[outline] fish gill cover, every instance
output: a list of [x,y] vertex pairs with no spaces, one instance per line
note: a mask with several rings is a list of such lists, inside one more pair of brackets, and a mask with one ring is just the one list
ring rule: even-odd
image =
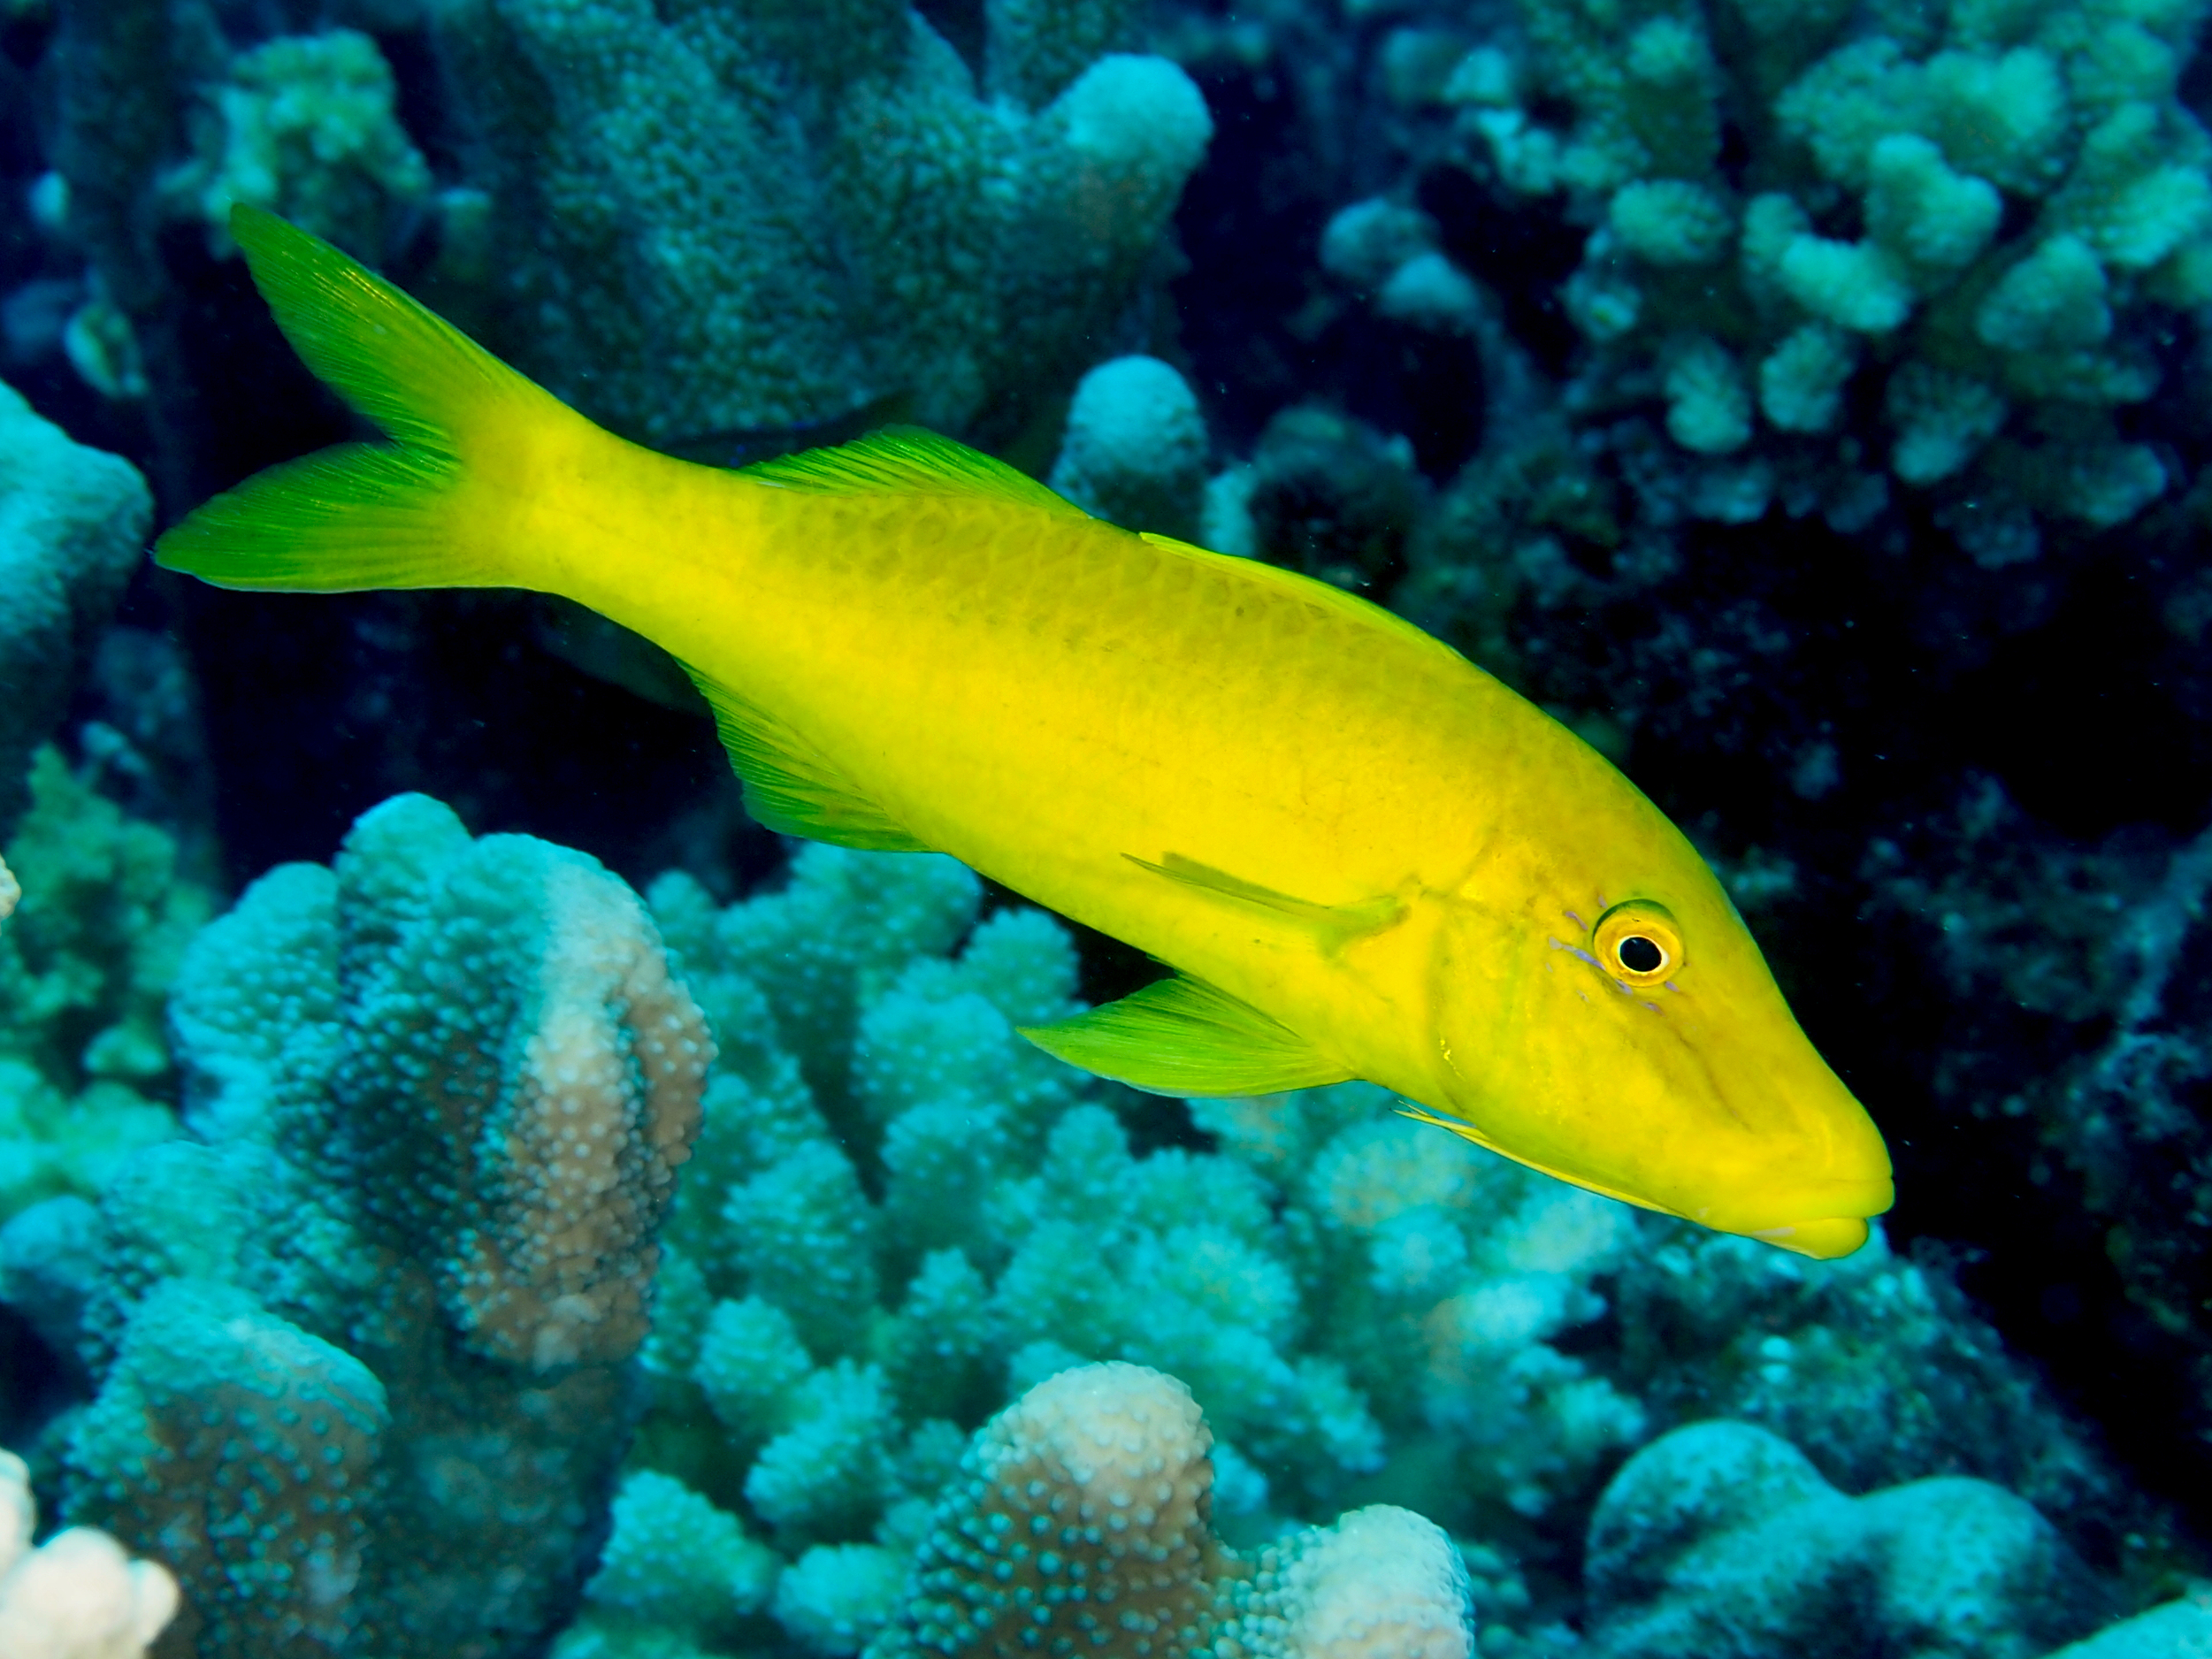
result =
[[[1402,1655],[2184,1654],[2204,1643],[2212,1403],[2212,1010],[2207,1009],[2206,307],[2212,244],[2199,7],[2166,4],[1269,4],[837,6],[17,0],[0,7],[0,348],[16,398],[0,422],[0,848],[23,893],[0,939],[0,1434],[29,1469],[0,1468],[0,1652],[137,1655],[169,1611],[164,1655],[1166,1653]],[[1901,1206],[1857,1256],[1815,1264],[1623,1208],[1396,1119],[1372,1089],[1163,1105],[1055,1064],[1012,1029],[1129,989],[1144,968],[931,857],[786,849],[743,820],[711,730],[638,643],[501,596],[230,597],[132,570],[132,550],[219,486],[347,432],[268,329],[220,227],[234,201],[271,207],[371,262],[617,430],[708,459],[741,461],[908,417],[988,446],[1106,516],[1336,580],[1441,633],[1617,757],[1713,859],[1814,1034],[1889,1132]]]

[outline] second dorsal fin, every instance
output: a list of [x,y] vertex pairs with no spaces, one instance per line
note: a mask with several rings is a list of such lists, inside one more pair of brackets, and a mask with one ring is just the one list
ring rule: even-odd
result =
[[980,497],[1083,519],[1090,516],[1045,485],[996,458],[922,427],[894,424],[846,444],[809,450],[745,467],[741,475],[773,487],[823,494],[896,494]]

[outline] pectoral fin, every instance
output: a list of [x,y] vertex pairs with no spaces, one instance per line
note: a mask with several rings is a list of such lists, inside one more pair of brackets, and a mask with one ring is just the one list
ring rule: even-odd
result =
[[1344,905],[1332,906],[1289,895],[1170,852],[1158,864],[1127,853],[1126,857],[1144,869],[1224,900],[1264,910],[1290,921],[1313,935],[1325,951],[1337,950],[1351,940],[1384,929],[1405,914],[1405,901],[1395,894],[1385,894]]
[[754,820],[772,830],[863,850],[909,852],[935,851],[904,828],[799,733],[686,663],[685,669],[713,709],[721,739],[743,786],[745,808]]
[[1320,1054],[1295,1032],[1253,1007],[1199,980],[1180,976],[1156,982],[1115,1002],[1051,1025],[1021,1028],[1021,1036],[1062,1060],[1149,1092],[1183,1097],[1270,1093],[1345,1081],[1352,1074],[1340,1064]]

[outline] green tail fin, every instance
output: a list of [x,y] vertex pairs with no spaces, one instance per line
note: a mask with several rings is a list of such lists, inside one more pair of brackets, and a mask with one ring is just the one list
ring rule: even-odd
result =
[[471,538],[454,500],[471,459],[560,405],[442,320],[324,241],[263,210],[241,203],[231,213],[230,228],[280,327],[310,368],[394,441],[340,446],[265,471],[203,505],[158,540],[157,563],[227,587],[325,592],[395,587],[521,585],[481,538]]

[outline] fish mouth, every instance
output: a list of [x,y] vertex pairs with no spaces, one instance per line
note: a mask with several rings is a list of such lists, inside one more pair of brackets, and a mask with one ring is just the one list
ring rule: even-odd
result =
[[1752,1230],[1746,1235],[1815,1259],[1831,1259],[1848,1256],[1862,1247],[1871,1235],[1868,1219],[1863,1217],[1827,1217],[1777,1227]]
[[[1887,1211],[1894,1202],[1894,1185],[1887,1169],[1876,1176],[1819,1183],[1772,1205],[1761,1204],[1765,1215],[1741,1216],[1726,1229],[1815,1259],[1831,1259],[1848,1255],[1864,1244],[1870,1236],[1869,1218]],[[1802,1219],[1768,1220],[1776,1216]]]

